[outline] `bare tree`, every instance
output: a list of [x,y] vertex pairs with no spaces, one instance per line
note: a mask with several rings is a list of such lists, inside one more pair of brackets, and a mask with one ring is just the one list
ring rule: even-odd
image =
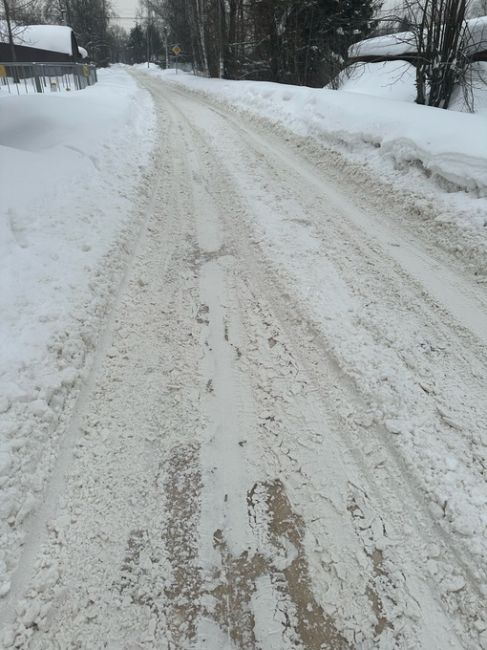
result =
[[170,33],[179,40],[186,38],[185,34],[189,33],[195,67],[207,75],[232,78],[248,78],[317,86],[326,84],[344,64],[349,44],[368,35],[375,24],[374,17],[376,0],[277,0],[151,0],[161,5],[167,14]]
[[442,108],[448,108],[454,89],[461,80],[465,79],[469,61],[465,51],[466,41],[466,24],[467,0],[414,0],[406,4],[406,15],[411,27],[417,53],[416,75],[417,103]]
[[14,64],[17,60],[14,39],[11,10],[9,0],[2,0],[2,4],[7,28],[7,33],[11,54],[11,59]]

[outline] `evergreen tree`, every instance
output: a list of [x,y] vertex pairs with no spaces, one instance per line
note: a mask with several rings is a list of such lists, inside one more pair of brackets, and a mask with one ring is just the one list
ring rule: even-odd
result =
[[129,58],[132,63],[141,63],[145,61],[147,57],[147,44],[145,31],[140,24],[137,23],[130,31],[127,46],[129,53]]
[[163,39],[156,25],[152,21],[149,26],[138,23],[132,29],[129,34],[127,42],[128,58],[131,63],[139,63],[147,61],[148,53],[151,60],[159,61],[163,58],[164,44]]
[[374,15],[378,7],[376,0],[155,0],[163,3],[161,7],[167,17],[172,37],[176,40],[190,42],[195,66],[211,76],[219,76],[223,72],[228,78],[247,78],[316,86],[324,85],[332,81],[345,64],[348,48],[353,42],[364,39],[375,27]]
[[128,39],[129,35],[125,29],[119,25],[116,24],[109,27],[108,32],[108,42],[110,58],[110,62],[116,62],[129,63],[131,62],[128,56]]

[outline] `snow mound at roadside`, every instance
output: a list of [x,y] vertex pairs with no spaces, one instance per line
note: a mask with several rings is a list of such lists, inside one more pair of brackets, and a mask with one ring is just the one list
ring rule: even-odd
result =
[[414,102],[416,97],[415,80],[415,68],[412,64],[402,61],[389,61],[376,63],[357,63],[350,66],[342,73],[340,90],[401,101]]
[[67,415],[66,407],[77,393],[72,389],[83,376],[98,337],[99,329],[130,245],[130,233],[139,218],[133,211],[133,200],[152,146],[151,134],[154,118],[151,99],[125,71],[117,69],[100,72],[100,83],[83,91],[65,94],[1,97],[2,121],[0,125],[0,197],[0,473],[0,598],[10,590],[9,576],[16,564],[25,520],[40,498],[48,474],[58,454],[60,428]]
[[[344,91],[369,95],[389,99],[414,103],[416,98],[415,69],[412,64],[402,61],[387,61],[372,63],[356,63],[351,65],[342,73],[340,90]],[[450,103],[449,110],[454,111],[467,112],[473,107],[475,113],[482,113],[487,111],[487,62],[474,62],[470,67],[468,80],[470,88],[467,92],[470,108],[467,104],[463,88],[457,88]]]
[[[422,168],[427,176],[433,177],[452,190],[464,190],[479,196],[487,196],[487,121],[484,114],[472,114],[438,109],[414,104],[392,98],[378,97],[362,92],[352,92],[353,82],[344,90],[316,89],[264,82],[208,79],[182,73],[175,75],[173,70],[165,71],[151,68],[148,73],[183,85],[236,108],[264,118],[301,136],[308,136],[340,144],[360,154],[364,164],[376,158],[378,149],[382,159],[388,159],[395,169],[410,166]],[[375,88],[385,86],[384,81],[392,69],[397,74],[397,68],[382,68],[384,75],[374,79]],[[366,79],[365,85],[371,87],[372,71]],[[407,77],[400,92],[405,93]]]
[[410,32],[401,32],[392,34],[366,39],[352,45],[349,49],[349,55],[351,58],[368,56],[377,56],[390,57],[403,55],[409,53],[413,53],[417,50],[414,35]]

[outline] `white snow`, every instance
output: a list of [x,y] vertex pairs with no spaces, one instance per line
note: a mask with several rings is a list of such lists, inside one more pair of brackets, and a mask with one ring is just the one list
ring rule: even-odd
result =
[[353,45],[349,49],[349,54],[350,58],[355,58],[365,56],[397,56],[409,53],[413,53],[417,50],[414,35],[410,32],[401,32],[398,33],[372,38],[361,41]]
[[341,86],[342,91],[352,92],[401,101],[414,102],[416,94],[415,81],[415,67],[409,63],[401,60],[372,63],[357,63],[350,66],[342,75],[343,79]]
[[22,522],[35,504],[57,451],[56,434],[70,390],[82,376],[98,333],[112,289],[130,242],[130,234],[139,215],[132,213],[134,196],[150,151],[154,117],[151,99],[121,68],[101,72],[99,84],[82,91],[63,94],[1,97],[0,104],[2,119],[0,126],[0,339],[0,549],[0,591],[8,582],[8,574],[14,566],[22,533]]
[[468,51],[469,55],[479,52],[487,51],[487,16],[483,16],[478,18],[473,18],[467,21],[466,39]]
[[[395,57],[407,54],[416,53],[417,47],[415,36],[413,32],[408,31],[365,39],[352,45],[349,49],[349,58],[357,58],[370,56],[385,57]],[[487,50],[487,16],[478,17],[466,21],[464,35],[467,47],[467,51],[469,55]]]
[[[73,53],[72,37],[73,31],[71,27],[59,25],[34,25],[22,26],[13,24],[13,34],[14,44],[44,50],[58,52],[70,55],[74,54]],[[0,42],[8,42],[8,31],[6,21],[0,21]]]
[[[452,190],[462,189],[481,196],[487,196],[487,121],[485,113],[472,114],[438,109],[398,100],[372,96],[373,88],[381,85],[377,77],[371,82],[370,77],[360,89],[360,99],[351,93],[351,83],[342,90],[317,89],[264,82],[208,79],[179,72],[177,76],[173,70],[163,71],[153,66],[148,70],[141,65],[142,70],[180,84],[284,127],[301,136],[316,138],[339,144],[360,155],[361,162],[372,164],[383,174],[384,158],[395,168],[420,166],[428,176],[450,186]],[[406,67],[406,79],[412,76]],[[410,98],[409,89],[402,98]],[[367,86],[372,89],[364,95]],[[400,92],[404,90],[401,83]]]
[[[413,65],[405,61],[398,60],[385,62],[363,63],[359,62],[351,65],[342,73],[340,90],[413,103],[416,99],[416,90],[415,69]],[[454,92],[448,110],[453,111],[465,112],[473,108],[475,113],[487,113],[487,62],[481,61],[472,64],[469,69],[469,84],[472,92],[467,91],[470,107],[466,103],[464,91],[458,87]]]
[[[55,436],[64,400],[83,372],[106,310],[112,276],[119,272],[129,241],[133,188],[148,152],[153,110],[145,95],[118,69],[103,75],[101,86],[70,97],[12,98],[7,125],[0,129],[1,155],[17,165],[3,191],[10,203],[3,234],[7,273],[1,268],[5,336],[9,342],[0,401],[0,481],[4,480],[3,518],[14,527],[3,529],[0,590],[14,626],[2,636],[6,647],[96,647],[101,637],[110,648],[188,646],[230,648],[231,625],[268,649],[311,646],[298,631],[303,627],[336,630],[351,647],[485,648],[485,534],[485,387],[486,301],[482,274],[468,276],[437,244],[433,223],[416,233],[425,203],[405,201],[361,166],[378,163],[368,149],[389,160],[384,141],[399,156],[405,132],[423,161],[435,156],[443,174],[452,169],[440,136],[455,125],[452,152],[458,159],[463,134],[486,117],[423,108],[393,98],[375,97],[353,89],[337,92],[244,82],[219,82],[170,73],[141,78],[157,101],[159,165],[152,165],[153,192],[147,221],[110,319],[101,349],[25,544],[20,570],[8,581],[16,556],[12,549],[58,450]],[[159,80],[160,76],[227,103],[228,110]],[[357,154],[353,165],[335,153],[332,137]],[[310,139],[295,138],[289,131],[255,126],[261,116]],[[484,160],[469,139],[464,152],[474,160]],[[467,159],[460,180],[475,172]],[[459,192],[485,208],[485,200]]]

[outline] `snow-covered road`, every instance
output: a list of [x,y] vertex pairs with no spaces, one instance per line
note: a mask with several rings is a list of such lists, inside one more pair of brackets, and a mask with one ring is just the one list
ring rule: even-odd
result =
[[408,206],[336,153],[281,135],[169,83],[136,73],[155,100],[159,123],[158,157],[148,217],[40,510],[31,522],[21,561],[0,614],[5,646],[22,648],[270,650],[487,648],[486,482],[487,286],[438,245],[436,229],[418,225]]

